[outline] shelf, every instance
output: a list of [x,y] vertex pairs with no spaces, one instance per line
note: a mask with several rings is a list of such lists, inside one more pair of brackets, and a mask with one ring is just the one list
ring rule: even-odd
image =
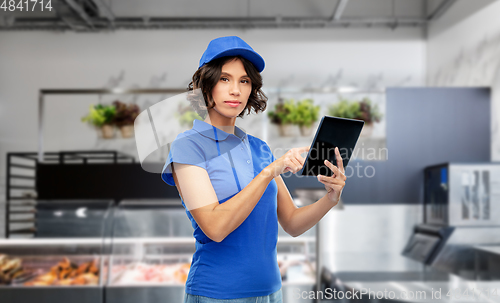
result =
[[98,141],[105,141],[103,142],[112,141],[124,141],[128,142],[136,140],[135,139],[134,137],[128,138],[117,137],[113,138],[105,138],[97,137]]
[[303,285],[315,285],[315,281],[312,279],[310,280],[302,280],[290,282],[286,281],[282,281],[282,286],[286,286]]
[[314,242],[316,241],[315,237],[298,237],[292,238],[294,237],[278,237],[278,243],[285,244],[300,244]]
[[136,244],[140,245],[149,244],[195,244],[196,240],[192,237],[173,237],[151,238],[139,238],[114,238],[111,240],[113,244]]
[[[113,244],[136,244],[140,245],[149,244],[195,244],[196,240],[192,237],[171,237],[153,238],[155,237],[141,238],[133,237],[135,238],[115,238],[111,239],[93,238],[53,238],[47,239],[35,238],[27,240],[25,239],[11,239],[1,242],[3,246],[32,245],[38,245],[42,244],[47,245],[57,245],[64,244],[62,245],[75,244],[102,244],[105,240],[107,244],[110,240]],[[313,242],[315,241],[315,237],[294,238],[278,237],[278,244],[301,244]]]
[[52,245],[62,245],[66,246],[74,244],[78,244],[89,245],[87,244],[96,245],[94,244],[103,245],[103,238],[70,238],[72,239],[64,238],[52,238],[48,239],[34,238],[30,238],[28,239],[11,239],[0,241],[1,246],[4,247],[29,246]]

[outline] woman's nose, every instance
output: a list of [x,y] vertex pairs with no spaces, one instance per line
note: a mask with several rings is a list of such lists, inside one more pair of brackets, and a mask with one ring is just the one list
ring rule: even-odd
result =
[[233,95],[237,95],[236,96],[240,95],[240,89],[238,83],[234,83],[231,87],[230,93]]

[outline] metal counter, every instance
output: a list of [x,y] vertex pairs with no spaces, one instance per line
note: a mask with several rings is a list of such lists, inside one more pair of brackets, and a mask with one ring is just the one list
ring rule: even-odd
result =
[[[500,281],[483,281],[467,280],[455,275],[444,272],[397,254],[344,253],[323,255],[324,266],[331,274],[331,284],[325,287],[337,290],[340,298],[340,291],[345,296],[347,291],[358,292],[359,302],[383,302],[387,301],[398,302],[500,302]],[[343,297],[340,302],[352,302]],[[439,299],[439,290],[441,294]]]

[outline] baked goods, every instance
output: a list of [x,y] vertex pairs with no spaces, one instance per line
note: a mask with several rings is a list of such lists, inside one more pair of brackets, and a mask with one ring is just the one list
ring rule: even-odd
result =
[[50,271],[36,277],[30,281],[23,284],[26,286],[37,286],[60,285],[97,285],[99,280],[99,271],[96,260],[83,263],[78,265],[70,261],[68,258],[64,257],[63,260],[56,265],[52,267]]
[[22,264],[22,260],[18,258],[10,258],[4,254],[0,254],[0,285],[7,285],[11,284],[13,280],[22,276],[25,275],[25,271],[23,269]]

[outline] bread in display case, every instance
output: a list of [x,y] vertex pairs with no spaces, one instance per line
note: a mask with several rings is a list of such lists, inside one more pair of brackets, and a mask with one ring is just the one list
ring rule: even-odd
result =
[[2,277],[0,277],[0,297],[7,302],[91,302],[103,302],[104,273],[103,242],[102,238],[71,239],[53,238],[51,239],[13,239],[0,241],[0,257]]
[[0,298],[6,302],[103,302],[103,289],[106,273],[105,240],[108,235],[112,200],[38,200],[36,204],[35,221],[35,232],[32,238],[0,240]]

